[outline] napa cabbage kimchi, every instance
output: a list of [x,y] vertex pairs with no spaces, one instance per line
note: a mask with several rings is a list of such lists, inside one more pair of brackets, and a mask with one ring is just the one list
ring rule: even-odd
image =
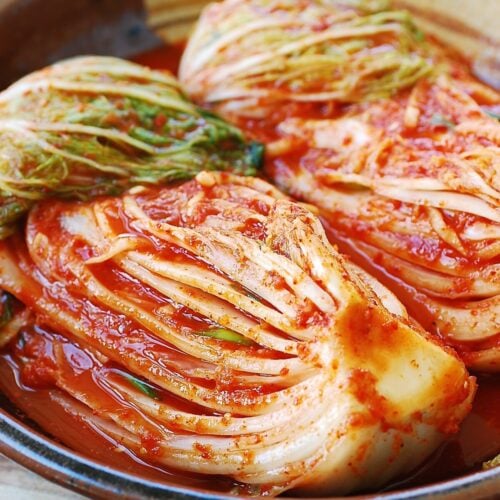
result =
[[267,173],[280,189],[319,208],[330,237],[361,266],[378,277],[405,303],[414,319],[457,349],[470,367],[484,371],[500,371],[500,152],[499,95],[472,77],[465,61],[419,31],[407,12],[389,9],[385,2],[250,0],[229,0],[207,7],[190,39],[181,67],[181,79],[192,97],[216,110],[267,145]]

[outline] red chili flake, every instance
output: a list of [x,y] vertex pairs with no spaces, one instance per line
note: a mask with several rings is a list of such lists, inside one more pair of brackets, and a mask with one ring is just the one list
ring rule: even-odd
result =
[[157,114],[154,120],[154,126],[159,129],[163,127],[165,124],[167,120],[166,116],[162,113],[158,113],[160,114]]

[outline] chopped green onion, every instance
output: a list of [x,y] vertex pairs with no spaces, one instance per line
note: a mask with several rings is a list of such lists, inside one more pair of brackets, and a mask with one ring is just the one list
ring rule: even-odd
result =
[[145,382],[139,379],[132,375],[123,373],[123,377],[129,381],[134,387],[147,396],[153,399],[157,400],[161,399],[158,393],[152,386]]
[[13,296],[6,292],[1,292],[0,301],[0,329],[12,320],[13,314],[12,305],[13,307]]
[[263,164],[264,154],[264,144],[256,142],[251,142],[248,147],[248,163],[254,167],[255,171],[261,168]]
[[239,344],[249,346],[255,344],[251,340],[240,334],[231,330],[226,329],[222,328],[216,328],[208,330],[199,332],[196,332],[201,335],[211,337],[216,339],[221,340],[227,341]]

